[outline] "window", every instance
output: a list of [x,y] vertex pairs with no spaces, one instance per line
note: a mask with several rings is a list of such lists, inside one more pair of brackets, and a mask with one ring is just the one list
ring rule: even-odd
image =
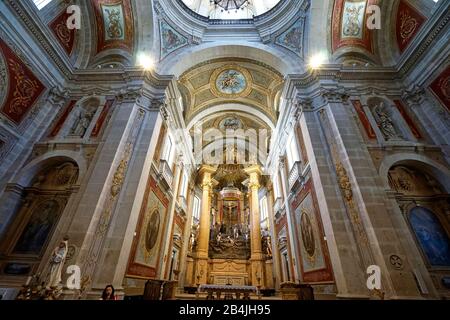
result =
[[268,211],[267,198],[265,195],[260,201],[261,217],[261,221],[263,221],[267,219],[268,217]]
[[287,153],[288,167],[289,171],[293,166],[296,161],[298,161],[299,157],[298,156],[298,152],[294,134],[293,134],[289,137],[288,141],[286,153]]
[[165,149],[164,152],[163,157],[162,159],[168,162],[169,166],[171,164],[173,155],[173,146],[172,139],[170,135],[168,135],[166,141]]
[[197,220],[201,219],[200,218],[200,199],[196,196],[195,195],[193,202],[193,217]]
[[273,179],[273,183],[274,197],[276,199],[281,198],[281,193],[280,188],[279,177],[278,170],[274,175]]
[[188,177],[186,173],[186,172],[183,174],[181,187],[180,192],[180,197],[186,198],[187,193]]
[[38,9],[39,10],[41,10],[53,0],[33,0],[34,3]]

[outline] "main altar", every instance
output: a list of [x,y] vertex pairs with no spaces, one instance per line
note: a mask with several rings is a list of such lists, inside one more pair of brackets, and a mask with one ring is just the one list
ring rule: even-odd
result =
[[256,165],[244,167],[236,164],[215,167],[204,165],[200,170],[199,184],[202,188],[202,196],[201,213],[198,225],[192,237],[194,244],[189,255],[186,276],[192,286],[209,285],[230,286],[253,286],[259,288],[273,288],[273,276],[271,250],[266,251],[262,249],[272,246],[261,231],[261,221],[258,195],[261,186],[262,172],[260,166]]

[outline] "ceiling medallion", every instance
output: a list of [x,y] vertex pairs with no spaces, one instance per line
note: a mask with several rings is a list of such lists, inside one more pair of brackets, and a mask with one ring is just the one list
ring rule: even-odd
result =
[[252,78],[248,70],[238,66],[234,65],[228,65],[222,67],[215,70],[212,75],[210,81],[211,89],[214,95],[218,97],[229,98],[236,98],[248,96],[252,90]]

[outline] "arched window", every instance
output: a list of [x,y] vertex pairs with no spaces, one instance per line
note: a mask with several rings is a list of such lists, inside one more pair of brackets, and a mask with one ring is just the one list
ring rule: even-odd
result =
[[450,267],[450,240],[445,230],[436,216],[432,211],[422,207],[415,207],[410,212],[409,217],[410,223],[418,242],[428,261],[431,266]]

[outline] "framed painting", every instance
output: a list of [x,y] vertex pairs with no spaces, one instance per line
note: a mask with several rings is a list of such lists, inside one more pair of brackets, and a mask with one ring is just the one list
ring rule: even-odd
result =
[[291,203],[294,219],[295,231],[299,245],[300,255],[300,263],[303,281],[307,283],[328,283],[333,281],[332,271],[327,246],[324,240],[324,233],[321,218],[318,209],[316,197],[311,179],[310,179],[302,190],[301,189]]
[[168,202],[167,198],[157,185],[153,177],[150,177],[147,186],[137,226],[136,235],[133,242],[127,273],[127,277],[144,278],[154,278],[157,276],[158,268],[162,254],[162,247],[163,235],[167,221]]

